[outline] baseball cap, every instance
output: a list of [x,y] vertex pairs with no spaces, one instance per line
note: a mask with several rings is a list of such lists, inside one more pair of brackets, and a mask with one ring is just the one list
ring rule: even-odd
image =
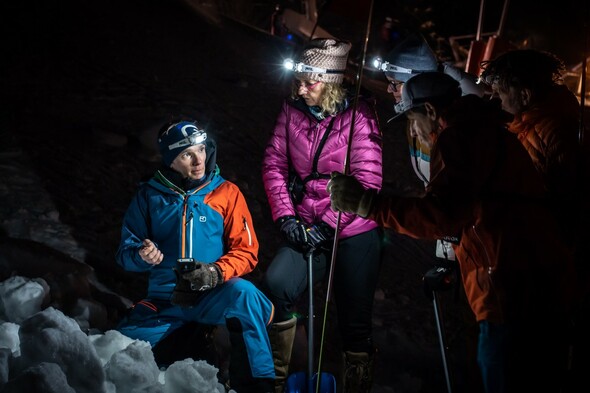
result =
[[396,115],[389,120],[390,121],[404,114],[408,111],[419,106],[423,106],[428,102],[434,103],[439,102],[451,101],[461,96],[461,89],[459,83],[455,79],[448,75],[441,72],[426,72],[417,75],[409,79],[405,84],[402,93],[401,101],[395,105]]

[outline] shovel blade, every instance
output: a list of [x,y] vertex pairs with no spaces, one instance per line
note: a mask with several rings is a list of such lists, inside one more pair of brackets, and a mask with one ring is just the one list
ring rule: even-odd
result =
[[298,372],[290,375],[285,384],[285,393],[337,393],[336,386],[336,382],[335,378],[332,374],[324,372],[321,373],[321,380],[318,392],[313,392],[317,385],[317,381],[318,373],[314,374],[311,383],[311,387],[309,386],[310,382],[306,373],[304,372]]

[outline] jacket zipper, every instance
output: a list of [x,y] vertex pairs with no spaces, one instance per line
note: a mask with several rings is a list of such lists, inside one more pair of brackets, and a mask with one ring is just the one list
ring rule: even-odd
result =
[[[193,215],[192,211],[187,217],[188,204],[189,196],[194,194],[206,186],[211,182],[208,181],[195,190],[189,194],[185,193],[181,194],[183,197],[183,210],[181,222],[181,254],[183,258],[192,257],[192,241],[188,245],[187,231],[192,234],[193,219]],[[187,245],[190,247],[187,253]]]
[[250,229],[248,225],[247,219],[244,217],[243,216],[244,230],[247,232],[248,236],[248,245],[251,246],[252,246],[252,237]]
[[[502,306],[502,302],[500,301],[499,296],[495,288],[494,281],[492,275],[495,269],[492,265],[487,249],[484,247],[483,242],[480,237],[476,229],[475,225],[473,225],[472,228],[476,238],[479,242],[481,247],[484,251],[487,261],[487,265],[488,282],[491,289],[497,301],[499,306],[498,311],[500,312],[500,316],[503,318],[504,311]],[[476,274],[478,284],[481,288],[479,281],[479,276]],[[482,266],[485,268],[487,266]]]
[[489,279],[488,278],[489,285],[493,285],[493,280],[492,282],[491,276],[493,272],[489,255],[485,246],[479,235],[475,225],[472,225],[472,230],[474,234],[476,240],[478,241],[480,250],[483,250],[483,255],[487,261],[482,261],[481,265],[474,259],[472,258],[476,266],[476,281],[479,287],[483,290],[483,287],[479,279],[479,272],[480,267],[484,269],[488,275]]
[[487,272],[490,276],[493,272],[492,264],[487,250],[476,229],[476,225],[473,225],[472,228],[474,234],[479,243],[481,248],[484,252],[487,263],[482,267],[487,267]]
[[187,242],[186,233],[186,227],[188,224],[187,215],[188,199],[188,195],[185,195],[183,199],[183,210],[181,224],[182,228],[181,229],[181,254],[183,258],[187,258],[186,251],[186,240]]

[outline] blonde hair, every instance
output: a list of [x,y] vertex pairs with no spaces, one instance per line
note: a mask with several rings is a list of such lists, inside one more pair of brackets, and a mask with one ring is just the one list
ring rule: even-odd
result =
[[[319,106],[325,116],[334,115],[340,108],[340,104],[345,101],[346,93],[346,89],[339,83],[329,83],[323,82],[323,90],[320,97]],[[299,89],[295,80],[293,84],[291,96],[292,99],[299,99],[298,91]]]

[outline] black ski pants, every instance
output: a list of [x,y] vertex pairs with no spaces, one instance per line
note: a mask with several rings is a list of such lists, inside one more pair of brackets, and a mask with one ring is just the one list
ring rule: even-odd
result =
[[[372,315],[375,291],[379,276],[382,248],[382,230],[378,228],[355,236],[339,240],[332,286],[338,321],[338,327],[342,341],[342,349],[345,351],[373,353],[372,334]],[[275,306],[275,315],[274,322],[280,322],[291,318],[297,314],[296,307],[307,289],[308,263],[307,253],[287,245],[280,248],[266,271],[261,288]],[[332,256],[331,242],[328,249],[316,250],[313,259],[313,279],[315,284],[322,280],[327,280]],[[299,313],[306,314],[308,310],[299,310]],[[322,300],[321,304],[323,308],[325,300]]]

